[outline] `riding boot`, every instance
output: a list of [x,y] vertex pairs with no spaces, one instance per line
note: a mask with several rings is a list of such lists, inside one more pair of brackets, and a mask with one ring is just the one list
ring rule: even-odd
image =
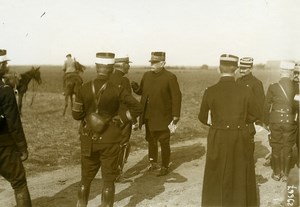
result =
[[103,188],[102,192],[102,196],[101,199],[102,203],[101,203],[100,207],[113,207],[114,199],[115,190],[114,185],[113,187],[109,187]]
[[17,207],[30,207],[32,206],[31,201],[30,195],[28,189],[28,187],[26,186],[24,187],[20,190],[15,190],[15,196]]
[[283,173],[282,181],[286,182],[287,181],[290,169],[290,164],[291,156],[287,156],[285,159]]
[[78,192],[78,198],[76,207],[85,207],[87,206],[90,190],[90,186],[85,185],[81,185],[80,190]]
[[281,173],[280,165],[281,167],[280,161],[281,163],[280,157],[276,155],[272,155],[272,156],[273,172],[271,177],[276,181],[279,181],[281,178],[281,174],[280,171]]

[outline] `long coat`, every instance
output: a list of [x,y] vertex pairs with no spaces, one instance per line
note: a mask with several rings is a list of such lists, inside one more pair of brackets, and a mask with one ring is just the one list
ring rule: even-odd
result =
[[0,135],[0,147],[3,146],[15,145],[17,147],[18,151],[22,152],[27,150],[27,144],[21,121],[19,112],[15,96],[13,89],[9,86],[4,84],[0,78]]
[[[253,122],[259,116],[259,112],[251,91],[248,87],[239,85],[235,82],[234,77],[222,77],[218,83],[206,89],[202,101],[198,118],[202,123],[210,126],[209,131],[207,145],[207,152],[202,195],[202,206],[257,206],[256,189],[255,174],[252,154],[251,149],[250,135],[246,127],[247,122]],[[209,112],[211,115],[211,124],[209,124]]]
[[81,151],[83,155],[89,156],[91,152],[92,145],[94,142],[101,143],[117,143],[121,141],[121,128],[110,122],[107,129],[102,133],[98,140],[94,141],[92,139],[92,135],[91,131],[85,128],[85,123],[84,118],[91,113],[96,111],[96,107],[98,108],[99,112],[98,113],[106,117],[113,117],[119,115],[124,123],[125,124],[129,121],[128,112],[124,111],[121,113],[119,113],[119,107],[121,102],[125,104],[129,110],[131,117],[136,119],[142,112],[142,108],[139,102],[128,92],[121,87],[116,87],[113,83],[109,82],[107,77],[99,76],[94,80],[96,95],[103,84],[107,82],[107,86],[102,95],[99,105],[96,106],[95,102],[95,97],[92,90],[92,81],[83,84],[76,98],[72,111],[73,118],[76,120],[81,120],[82,122],[80,129]]
[[162,69],[159,73],[155,73],[151,71],[146,72],[143,76],[140,85],[139,89],[134,91],[136,94],[141,95],[141,103],[143,107],[143,113],[140,117],[140,129],[144,123],[145,125],[145,119],[147,119],[149,128],[152,131],[157,131],[168,130],[168,124],[172,121],[173,117],[180,117],[181,105],[181,92],[178,84],[176,75],[165,69]]

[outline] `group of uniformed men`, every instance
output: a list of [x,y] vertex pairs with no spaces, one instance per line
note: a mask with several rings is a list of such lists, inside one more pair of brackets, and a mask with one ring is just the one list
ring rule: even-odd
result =
[[[221,75],[219,82],[205,90],[198,118],[204,124],[210,126],[208,136],[206,161],[202,195],[202,206],[258,206],[256,187],[254,161],[254,145],[255,125],[263,126],[271,131],[271,139],[273,171],[272,179],[277,180],[286,180],[290,166],[292,149],[299,132],[296,122],[300,120],[296,115],[299,111],[299,71],[293,62],[281,62],[281,78],[278,83],[270,85],[265,98],[262,82],[252,74],[253,58],[247,57],[239,59],[236,55],[224,54],[220,57],[219,71]],[[77,206],[87,206],[91,183],[100,168],[103,180],[102,199],[102,207],[114,206],[115,182],[122,179],[122,170],[129,153],[131,130],[145,126],[148,145],[149,171],[158,171],[157,176],[166,176],[169,172],[170,156],[170,134],[180,119],[181,103],[181,93],[176,75],[165,69],[165,52],[152,52],[150,61],[152,70],[145,72],[139,84],[134,81],[130,82],[125,76],[128,72],[131,63],[128,57],[116,58],[114,53],[106,52],[98,52],[96,56],[95,63],[97,75],[95,79],[83,84],[78,93],[72,111],[72,115],[75,120],[80,120],[81,160],[81,184],[78,194]],[[0,148],[0,174],[10,182],[15,191],[17,206],[32,206],[26,182],[25,172],[21,161],[27,160],[27,146],[13,91],[0,80],[0,91],[1,113]],[[0,50],[1,78],[7,71],[6,50]],[[161,147],[161,166],[158,165],[158,141]],[[131,94],[131,89],[142,98],[139,103]],[[242,76],[235,81],[235,74],[238,68]],[[291,79],[294,70],[295,78],[293,83]]]

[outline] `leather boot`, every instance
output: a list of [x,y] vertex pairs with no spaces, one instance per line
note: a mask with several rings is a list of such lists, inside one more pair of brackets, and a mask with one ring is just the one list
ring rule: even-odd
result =
[[78,192],[78,198],[76,207],[85,207],[87,206],[90,190],[90,186],[81,185],[80,190]]
[[31,201],[30,195],[28,189],[28,187],[26,186],[24,187],[20,190],[16,190],[15,192],[15,196],[17,207],[30,207],[32,206]]
[[276,155],[272,155],[273,171],[272,176],[271,176],[275,181],[279,181],[281,178],[281,174],[280,171],[281,173],[280,165],[281,167],[280,161],[281,163],[280,157]]
[[101,199],[102,203],[101,203],[100,207],[113,207],[114,199],[115,190],[114,187],[106,187],[105,189],[104,187],[102,191],[102,195]]
[[164,176],[168,174],[169,172],[168,173],[168,168],[166,167],[161,167],[160,171],[157,175],[157,177]]
[[287,156],[284,161],[283,175],[282,180],[282,181],[286,182],[287,181],[290,169],[290,164],[291,156]]

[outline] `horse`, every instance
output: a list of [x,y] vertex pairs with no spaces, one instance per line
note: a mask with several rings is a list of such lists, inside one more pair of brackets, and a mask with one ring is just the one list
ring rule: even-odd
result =
[[76,96],[83,82],[82,77],[81,79],[80,73],[83,73],[85,69],[85,66],[84,66],[74,59],[76,72],[65,74],[65,87],[64,91],[65,99],[65,105],[63,113],[63,117],[64,116],[68,107],[68,99],[70,99],[71,105],[71,109],[73,106],[73,95],[75,95]]
[[[10,85],[18,96],[18,106],[20,115],[22,115],[22,102],[24,94],[27,92],[28,86],[30,82],[32,79],[40,85],[42,82],[39,67],[36,68],[32,66],[32,67],[30,70],[23,73],[19,75],[16,73],[8,73],[4,75],[4,79],[6,84]],[[33,98],[31,104],[31,106],[33,102]]]

